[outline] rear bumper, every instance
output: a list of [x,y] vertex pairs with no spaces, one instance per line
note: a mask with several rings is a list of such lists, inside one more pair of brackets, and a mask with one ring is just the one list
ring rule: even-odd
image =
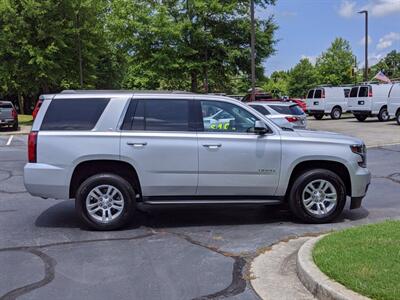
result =
[[4,126],[13,125],[18,121],[14,119],[0,119],[0,126]]
[[69,199],[69,186],[67,183],[67,171],[66,169],[46,164],[36,163],[27,163],[24,168],[24,184],[27,190],[31,195],[40,197],[44,198],[65,199]]

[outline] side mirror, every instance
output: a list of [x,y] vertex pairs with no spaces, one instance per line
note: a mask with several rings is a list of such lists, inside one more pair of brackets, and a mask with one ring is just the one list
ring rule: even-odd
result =
[[264,122],[257,120],[255,123],[254,127],[254,131],[256,134],[263,135],[269,132],[269,130],[267,126],[266,126]]

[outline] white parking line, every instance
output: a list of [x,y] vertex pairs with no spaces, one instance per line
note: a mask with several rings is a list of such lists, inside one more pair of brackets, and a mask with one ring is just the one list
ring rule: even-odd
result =
[[12,141],[14,136],[12,135],[11,135],[8,140],[6,144],[6,146],[10,146],[10,145]]

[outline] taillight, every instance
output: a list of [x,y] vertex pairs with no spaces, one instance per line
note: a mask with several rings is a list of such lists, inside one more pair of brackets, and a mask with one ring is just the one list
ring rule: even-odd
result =
[[368,97],[373,97],[372,88],[370,87],[369,86]]
[[322,90],[321,94],[321,98],[325,98],[325,90]]
[[285,117],[287,121],[292,123],[293,122],[297,122],[299,119],[297,117],[289,116],[287,117]]
[[31,131],[28,137],[28,159],[29,163],[36,163],[37,161],[37,144],[38,132],[36,131]]
[[34,119],[35,119],[39,110],[41,106],[43,101],[42,100],[38,100],[38,101],[32,113],[33,120]]
[[12,115],[13,119],[17,119],[18,117],[17,110],[16,112],[15,108],[13,108],[12,113]]

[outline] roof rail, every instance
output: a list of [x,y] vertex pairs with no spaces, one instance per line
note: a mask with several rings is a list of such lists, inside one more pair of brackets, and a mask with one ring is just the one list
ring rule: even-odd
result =
[[191,94],[193,93],[187,91],[171,90],[172,91],[164,90],[64,90],[59,93],[64,94],[95,94],[100,93],[98,94],[105,93],[155,93],[174,94]]

